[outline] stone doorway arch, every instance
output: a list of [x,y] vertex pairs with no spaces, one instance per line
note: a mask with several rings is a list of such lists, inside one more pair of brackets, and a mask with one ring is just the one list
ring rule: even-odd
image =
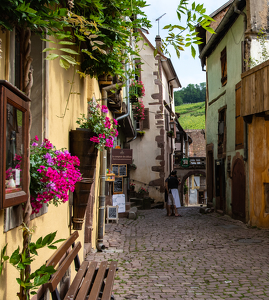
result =
[[193,170],[188,172],[181,178],[181,184],[179,190],[181,205],[183,204],[183,198],[184,186],[186,179],[192,175],[197,176],[201,175],[205,177],[206,177],[206,175],[205,171],[197,170]]

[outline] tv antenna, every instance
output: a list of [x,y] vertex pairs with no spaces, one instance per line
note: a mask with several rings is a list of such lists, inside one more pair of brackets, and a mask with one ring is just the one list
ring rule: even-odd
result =
[[160,17],[155,20],[156,21],[158,21],[158,36],[159,34],[159,20],[167,13],[164,13],[164,14],[160,16]]

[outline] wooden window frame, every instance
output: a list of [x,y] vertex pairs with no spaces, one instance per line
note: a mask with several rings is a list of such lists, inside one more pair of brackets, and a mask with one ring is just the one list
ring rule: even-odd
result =
[[[30,99],[23,94],[23,93],[6,81],[2,80],[0,82],[0,94],[1,98],[0,115],[0,139],[2,147],[0,154],[0,163],[1,167],[0,178],[0,209],[6,208],[20,204],[26,202],[28,198],[29,194],[29,181],[28,177],[29,171],[29,120],[30,113],[29,106]],[[22,132],[23,140],[23,163],[22,167],[23,171],[22,184],[23,189],[22,191],[6,194],[5,188],[6,172],[6,123],[7,117],[6,115],[7,103],[15,107],[23,112],[23,124],[24,124]]]
[[[218,159],[227,157],[226,156],[226,152],[227,136],[226,118],[227,116],[226,112],[227,110],[227,105],[224,106],[218,110]],[[221,135],[219,132],[220,125],[223,121],[223,132]]]

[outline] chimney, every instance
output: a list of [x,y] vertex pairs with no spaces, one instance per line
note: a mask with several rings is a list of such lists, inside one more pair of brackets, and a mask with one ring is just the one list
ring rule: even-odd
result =
[[158,34],[155,39],[156,44],[156,48],[161,54],[162,52],[162,48],[161,50],[162,44],[162,40],[160,36]]

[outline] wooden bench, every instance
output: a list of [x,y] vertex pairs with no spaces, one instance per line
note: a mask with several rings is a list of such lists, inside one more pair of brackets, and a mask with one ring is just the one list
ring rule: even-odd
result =
[[[52,276],[49,282],[40,287],[37,293],[31,300],[39,300],[43,299],[45,291],[49,289],[53,300],[85,300],[83,299],[92,300],[109,300],[113,299],[112,290],[117,267],[117,262],[112,261],[108,267],[108,261],[101,262],[99,268],[97,268],[97,262],[93,261],[91,262],[85,261],[80,265],[78,254],[81,247],[81,242],[74,243],[79,236],[76,230],[57,250],[51,258],[47,262],[46,266],[53,266],[57,270]],[[73,261],[75,262],[75,268],[77,273],[68,290],[65,296],[61,299],[60,294],[57,288],[58,285]]]

